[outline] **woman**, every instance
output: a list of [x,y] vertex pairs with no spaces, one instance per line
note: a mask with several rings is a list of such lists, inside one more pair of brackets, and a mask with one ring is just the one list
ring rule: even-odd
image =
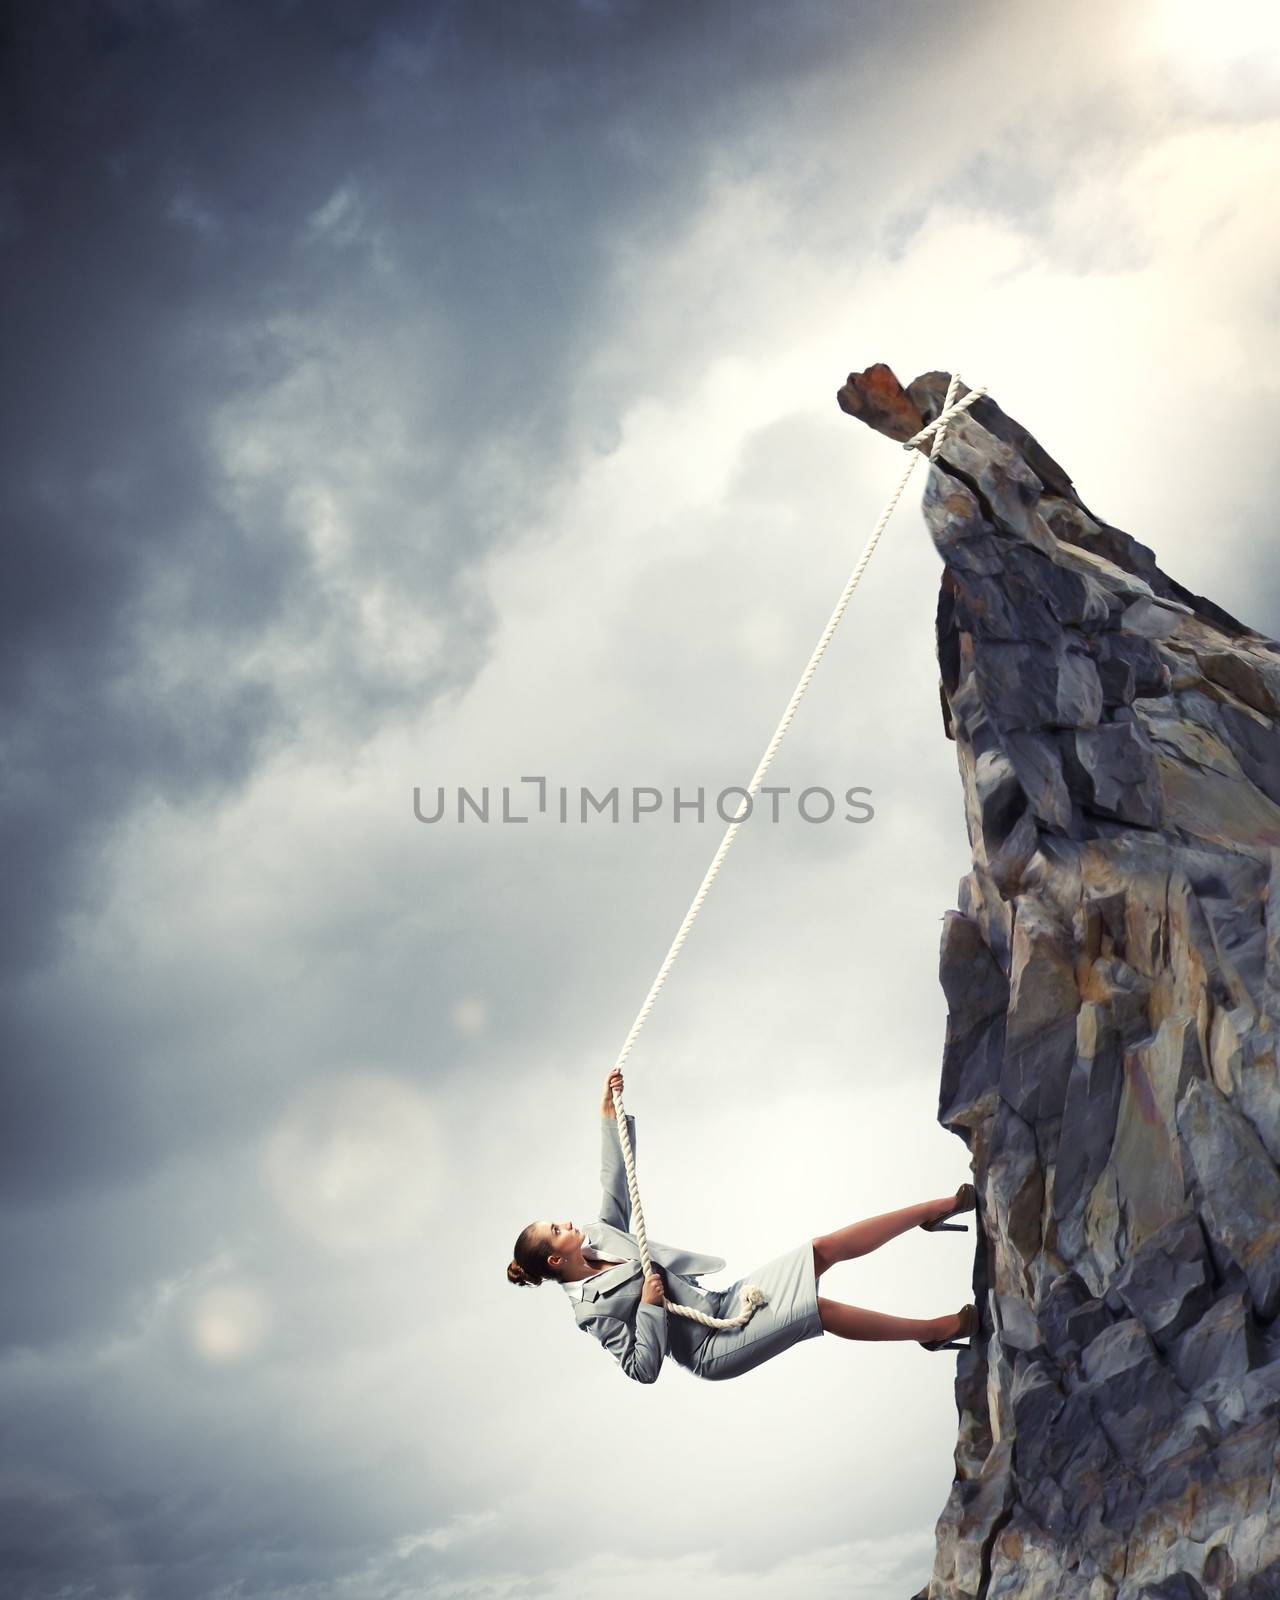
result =
[[[977,1203],[973,1186],[966,1184],[953,1196],[878,1216],[806,1242],[723,1290],[704,1290],[695,1279],[724,1268],[724,1260],[648,1241],[651,1260],[666,1271],[653,1270],[642,1283],[638,1243],[628,1231],[630,1202],[612,1097],[613,1088],[623,1091],[622,1073],[614,1071],[607,1081],[602,1102],[602,1215],[584,1232],[568,1222],[537,1220],[520,1232],[508,1273],[510,1283],[537,1287],[547,1276],[560,1283],[572,1301],[577,1327],[599,1339],[629,1377],[648,1384],[656,1379],[666,1354],[700,1377],[716,1380],[738,1376],[800,1341],[829,1332],[854,1340],[915,1340],[932,1350],[954,1347],[954,1341],[977,1330],[976,1308],[968,1304],[957,1314],[922,1320],[892,1317],[816,1295],[817,1279],[833,1263],[863,1255],[916,1225],[931,1230]],[[717,1317],[734,1316],[741,1310],[740,1292],[751,1282],[759,1285],[768,1299],[743,1327],[718,1331],[683,1316],[667,1317],[666,1303],[695,1306]],[[634,1117],[627,1115],[628,1133],[635,1153]]]

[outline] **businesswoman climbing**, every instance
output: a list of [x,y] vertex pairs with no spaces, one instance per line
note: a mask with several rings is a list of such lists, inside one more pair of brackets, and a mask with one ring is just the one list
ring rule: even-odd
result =
[[[570,1221],[541,1220],[530,1223],[518,1236],[507,1279],[518,1286],[539,1286],[546,1277],[558,1282],[571,1300],[577,1327],[599,1339],[629,1377],[648,1384],[657,1378],[666,1354],[699,1377],[715,1380],[737,1377],[800,1341],[828,1332],[853,1340],[915,1340],[931,1350],[962,1348],[956,1342],[977,1330],[976,1309],[969,1304],[956,1314],[921,1320],[884,1315],[817,1295],[817,1279],[832,1264],[869,1253],[914,1226],[932,1230],[948,1225],[947,1218],[976,1207],[973,1185],[965,1184],[954,1195],[870,1218],[808,1241],[723,1289],[704,1289],[694,1279],[724,1269],[724,1260],[647,1240],[651,1260],[662,1266],[642,1283],[639,1245],[627,1228],[631,1219],[627,1180],[612,1100],[614,1086],[622,1093],[622,1074],[614,1071],[606,1083],[602,1105],[602,1201],[600,1217],[581,1230]],[[717,1317],[735,1316],[741,1308],[741,1293],[748,1284],[759,1285],[767,1300],[742,1327],[715,1330],[684,1316],[667,1317],[667,1302],[695,1307]],[[634,1117],[627,1116],[628,1134],[635,1150]]]

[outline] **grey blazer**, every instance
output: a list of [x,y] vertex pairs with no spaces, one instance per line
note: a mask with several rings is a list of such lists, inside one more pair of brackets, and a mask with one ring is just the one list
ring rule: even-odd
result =
[[[666,1353],[687,1367],[711,1330],[682,1316],[668,1320],[665,1306],[641,1302],[643,1275],[638,1242],[629,1231],[630,1202],[616,1119],[602,1117],[601,1214],[588,1230],[602,1254],[625,1258],[582,1282],[582,1299],[573,1301],[576,1326],[596,1337],[615,1358],[627,1376],[646,1384],[656,1380]],[[696,1307],[717,1316],[720,1311],[720,1294],[702,1289],[693,1279],[725,1268],[725,1259],[647,1240],[653,1265],[663,1268],[668,1301]],[[634,1116],[626,1115],[633,1154],[636,1146]]]

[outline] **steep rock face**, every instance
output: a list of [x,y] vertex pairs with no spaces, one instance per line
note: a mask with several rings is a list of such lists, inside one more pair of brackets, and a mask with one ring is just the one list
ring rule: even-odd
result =
[[[942,933],[940,975],[949,1006],[939,1118],[970,1147],[982,1218],[974,1281],[985,1333],[958,1361],[956,1480],[941,1519],[929,1599],[1262,1600],[1280,1596],[1280,1100],[1276,1048],[1280,998],[1280,647],[1164,575],[1150,549],[1088,512],[1059,465],[988,397],[953,424],[924,491],[924,516],[944,564],[936,621],[944,727],[956,744],[973,859]],[[840,406],[901,441],[940,411],[949,375],[928,373],[905,389],[884,366],[849,377]]]

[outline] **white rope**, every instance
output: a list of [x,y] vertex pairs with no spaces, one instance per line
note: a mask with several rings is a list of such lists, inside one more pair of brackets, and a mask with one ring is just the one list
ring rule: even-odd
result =
[[[610,1072],[618,1071],[626,1061],[731,846],[835,632],[877,544],[894,511],[919,458],[917,447],[933,434],[930,459],[937,459],[949,423],[987,392],[984,386],[972,390],[957,402],[954,397],[961,378],[952,375],[943,409],[938,416],[903,445],[913,456],[889,498],[805,668],[742,801],[719,846]],[[612,1094],[626,1172],[635,1234],[640,1248],[644,1277],[652,1272],[644,1218],[621,1094],[615,1089]],[[766,1298],[759,1286],[749,1285],[742,1292],[743,1311],[735,1317],[719,1319],[697,1309],[667,1302],[667,1310],[717,1330],[744,1326]]]

